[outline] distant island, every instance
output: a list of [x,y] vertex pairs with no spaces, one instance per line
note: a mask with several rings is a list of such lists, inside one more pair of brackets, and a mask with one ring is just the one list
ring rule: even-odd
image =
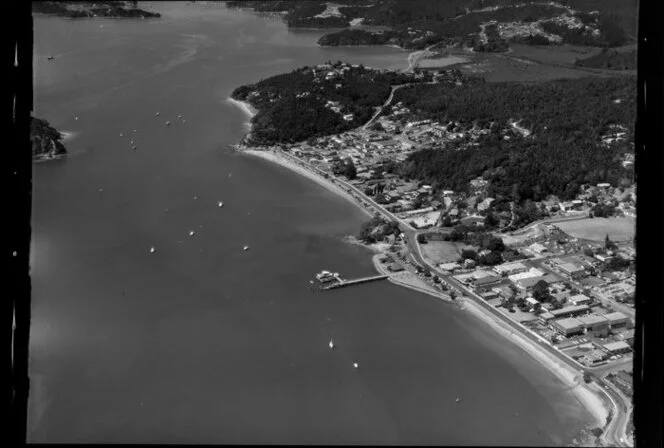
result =
[[56,1],[36,1],[32,3],[33,13],[38,13],[54,15],[71,18],[107,17],[112,18],[154,18],[161,17],[161,14],[140,9],[137,9],[137,1],[102,1],[94,2],[72,1],[54,2]]
[[318,43],[324,46],[357,45],[394,45],[407,49],[422,49],[432,46],[459,46],[479,52],[505,52],[511,43],[537,46],[566,44],[599,47],[618,47],[636,40],[636,2],[628,0],[607,0],[600,3],[571,0],[564,2],[550,2],[499,0],[488,1],[476,0],[414,0],[408,1],[386,0],[340,0],[334,3],[317,0],[303,2],[291,0],[271,1],[238,0],[226,2],[229,7],[247,7],[259,12],[280,12],[290,28],[344,28],[321,37]]
[[67,153],[66,149],[61,142],[62,135],[45,120],[31,117],[30,126],[30,138],[32,149],[32,154],[33,160],[51,159],[57,156],[62,155]]

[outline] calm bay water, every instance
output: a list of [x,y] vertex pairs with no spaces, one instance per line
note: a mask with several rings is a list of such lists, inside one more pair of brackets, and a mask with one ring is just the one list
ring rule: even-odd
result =
[[[356,234],[366,215],[315,184],[264,161],[232,153],[226,146],[242,138],[246,116],[224,100],[235,87],[299,67],[338,59],[383,68],[405,68],[407,53],[391,48],[322,49],[315,46],[319,31],[289,32],[282,22],[218,6],[145,3],[163,14],[162,20],[70,20],[48,17],[35,17],[35,115],[49,120],[58,130],[73,132],[67,159],[34,165],[32,276],[33,282],[31,352],[30,442],[148,443],[467,444],[551,445],[568,443],[588,417],[545,370],[462,311],[434,299],[383,282],[313,295],[308,281],[323,268],[353,277],[374,272],[366,249],[342,243],[343,235]],[[326,345],[332,336],[338,346],[332,352]]]

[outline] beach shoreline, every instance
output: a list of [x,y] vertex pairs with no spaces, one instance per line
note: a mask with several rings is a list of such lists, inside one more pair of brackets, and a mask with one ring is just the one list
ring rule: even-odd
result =
[[587,425],[588,429],[596,427],[603,428],[609,413],[601,399],[590,387],[584,383],[582,373],[574,370],[568,365],[560,361],[519,333],[498,320],[494,319],[478,305],[468,298],[458,299],[462,301],[462,309],[474,316],[490,327],[495,331],[506,338],[545,368],[565,385],[570,388],[570,391],[581,405],[588,411],[595,421]]
[[[431,296],[444,302],[456,304],[463,310],[474,316],[504,337],[541,365],[567,387],[577,401],[589,414],[594,421],[587,424],[586,429],[598,427],[603,428],[609,412],[599,395],[583,382],[582,374],[556,358],[501,321],[494,319],[492,315],[468,298],[459,298],[455,301],[447,300],[433,291],[397,281],[391,277],[387,280],[396,285]],[[308,169],[298,165],[287,157],[272,151],[249,149],[244,149],[240,152],[250,155],[278,164],[314,181],[328,190],[346,199],[368,215],[373,215],[367,210],[342,188]],[[385,273],[377,264],[378,253],[371,258],[375,269],[381,273]],[[373,248],[362,245],[371,250]]]
[[267,160],[297,173],[315,182],[325,188],[329,191],[345,199],[357,207],[370,217],[374,216],[353,198],[353,197],[340,187],[332,182],[312,172],[308,169],[298,165],[285,156],[279,155],[271,151],[248,149],[244,149],[239,152]]
[[248,123],[251,126],[251,120],[259,111],[253,107],[249,102],[237,100],[230,97],[226,99],[227,102],[236,106],[242,110],[245,115],[249,118]]
[[[431,296],[439,300],[449,303],[457,303],[461,309],[468,312],[489,326],[495,331],[506,338],[540,364],[568,388],[575,398],[588,412],[594,421],[587,425],[587,429],[598,427],[604,428],[608,412],[600,397],[584,383],[581,374],[551,355],[545,350],[532,342],[500,321],[496,320],[478,305],[468,299],[447,300],[433,291],[417,287],[390,278],[387,280],[396,285]],[[298,165],[288,158],[270,151],[248,149],[241,152],[276,163],[314,181],[328,190],[348,200],[368,215],[372,215],[350,195],[340,187],[305,168]],[[371,257],[375,268],[379,273],[384,273],[377,264],[378,253]],[[362,245],[371,250],[373,248]]]

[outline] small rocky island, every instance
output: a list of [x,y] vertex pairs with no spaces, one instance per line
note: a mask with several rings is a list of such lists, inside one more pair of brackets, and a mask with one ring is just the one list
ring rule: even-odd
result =
[[105,1],[93,2],[71,1],[58,2],[52,1],[36,1],[32,3],[32,9],[34,13],[48,14],[71,18],[103,17],[116,18],[151,18],[160,17],[162,16],[158,13],[137,9],[137,1]]
[[45,120],[31,117],[30,130],[30,137],[32,149],[32,154],[33,160],[38,160],[51,159],[67,153],[66,149],[61,142],[62,135]]

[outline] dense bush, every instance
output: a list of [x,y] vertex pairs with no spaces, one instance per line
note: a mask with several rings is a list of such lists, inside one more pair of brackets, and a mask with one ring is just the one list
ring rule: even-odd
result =
[[[425,181],[438,189],[447,188],[457,191],[467,191],[471,179],[481,175],[490,182],[488,195],[522,201],[529,199],[539,201],[551,193],[563,199],[574,199],[581,184],[607,182],[617,184],[626,173],[620,162],[622,155],[630,151],[635,119],[635,79],[631,77],[615,78],[592,78],[557,81],[535,84],[499,83],[465,83],[461,86],[449,85],[425,85],[404,87],[395,93],[394,102],[401,102],[412,111],[414,118],[430,118],[443,123],[458,121],[461,127],[468,129],[474,124],[491,129],[491,134],[480,136],[479,147],[466,148],[463,143],[450,143],[443,149],[417,151],[401,165],[401,172],[404,176]],[[628,129],[628,140],[607,147],[600,146],[601,137],[610,124],[621,124]],[[509,119],[522,120],[522,124],[534,133],[528,138],[502,139],[498,130],[505,128]],[[613,98],[623,98],[619,106],[613,102]],[[532,209],[524,213],[536,213]]]
[[[253,127],[252,136],[255,142],[264,144],[283,143],[291,143],[306,140],[310,138],[339,133],[355,128],[366,122],[371,118],[374,108],[384,103],[391,91],[391,86],[411,82],[422,82],[430,79],[430,75],[416,80],[412,75],[396,72],[372,70],[360,66],[349,68],[342,77],[326,80],[325,75],[329,69],[317,70],[316,74],[307,66],[285,74],[275,76],[254,84],[239,87],[232,92],[232,98],[250,103],[259,110],[252,120]],[[339,103],[342,114],[353,114],[353,121],[345,121],[340,114],[325,106],[328,101]],[[331,70],[338,69],[342,66],[341,62],[333,63]]]

